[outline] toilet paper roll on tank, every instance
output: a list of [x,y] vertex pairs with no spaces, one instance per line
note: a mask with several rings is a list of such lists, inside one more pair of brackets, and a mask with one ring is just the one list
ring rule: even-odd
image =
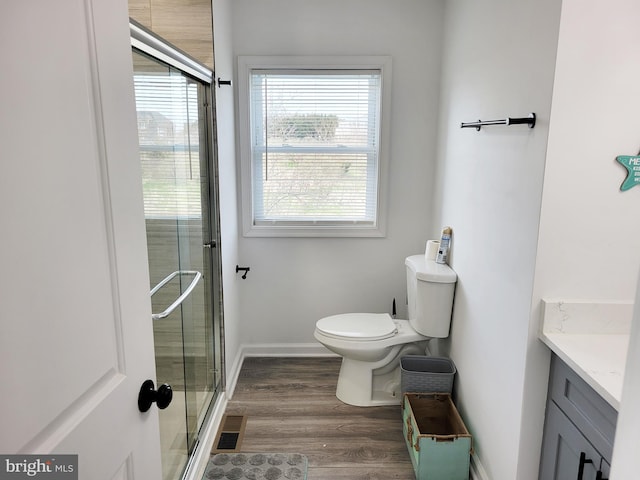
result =
[[440,240],[428,240],[426,244],[425,255],[426,260],[434,261],[441,264],[447,264],[450,246],[452,230],[449,226],[443,228],[442,235]]
[[426,260],[435,261],[440,245],[440,241],[438,240],[428,240],[426,243],[425,256]]

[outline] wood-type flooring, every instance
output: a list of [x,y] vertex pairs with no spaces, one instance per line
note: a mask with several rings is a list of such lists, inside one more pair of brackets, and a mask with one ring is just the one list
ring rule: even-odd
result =
[[316,358],[297,358],[249,357],[244,360],[234,393],[226,408],[226,415],[247,415],[246,429],[240,448],[242,452],[267,452],[300,453],[306,455],[309,461],[308,480],[387,480],[392,479],[415,480],[412,465],[403,437],[400,406],[368,407],[356,407],[344,404],[334,396],[341,359],[332,357]]

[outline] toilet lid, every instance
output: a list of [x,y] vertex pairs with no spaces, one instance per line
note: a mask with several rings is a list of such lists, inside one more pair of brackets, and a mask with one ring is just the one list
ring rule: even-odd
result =
[[348,338],[354,340],[379,340],[391,337],[396,334],[397,330],[395,323],[389,314],[353,313],[330,316],[320,319],[316,324],[316,328],[324,334],[328,336],[339,338]]

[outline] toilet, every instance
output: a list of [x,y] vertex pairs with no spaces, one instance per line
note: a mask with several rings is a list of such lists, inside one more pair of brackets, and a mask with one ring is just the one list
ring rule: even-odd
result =
[[329,316],[317,321],[314,337],[329,350],[343,357],[335,395],[344,403],[357,406],[400,405],[400,358],[405,355],[419,354],[424,355],[427,351],[427,342],[433,338],[446,338],[449,334],[455,285],[458,276],[449,266],[425,259],[425,255],[415,255],[405,258],[409,320],[399,320],[386,313],[351,313]]

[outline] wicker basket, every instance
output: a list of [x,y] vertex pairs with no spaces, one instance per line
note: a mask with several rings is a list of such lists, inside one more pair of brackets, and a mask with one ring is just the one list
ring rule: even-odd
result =
[[456,371],[456,367],[450,358],[413,355],[401,357],[401,390],[403,395],[408,392],[415,393],[452,393],[453,382]]

